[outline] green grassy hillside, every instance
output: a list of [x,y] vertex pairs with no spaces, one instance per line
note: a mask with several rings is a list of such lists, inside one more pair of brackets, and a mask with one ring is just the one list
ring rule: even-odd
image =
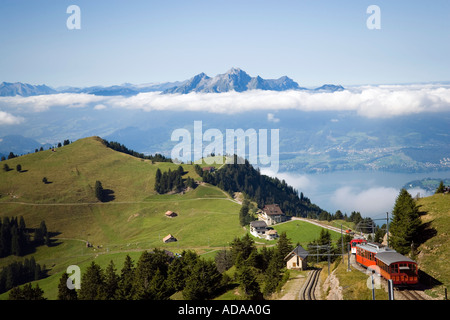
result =
[[[206,184],[199,185],[196,189],[180,194],[159,195],[154,190],[155,174],[158,167],[161,171],[174,170],[179,166],[172,163],[154,163],[115,151],[106,147],[99,137],[82,139],[63,147],[31,154],[1,162],[0,175],[0,216],[24,216],[28,228],[37,228],[41,221],[45,220],[48,231],[55,233],[53,247],[40,246],[32,254],[38,263],[47,265],[50,277],[39,281],[47,298],[56,298],[56,287],[61,273],[71,264],[87,265],[93,258],[104,267],[113,258],[119,269],[126,254],[136,255],[146,249],[157,247],[179,252],[185,249],[193,249],[202,253],[222,248],[235,238],[244,235],[245,231],[239,224],[238,214],[241,206],[219,188]],[[109,190],[110,201],[101,203],[94,197],[95,180],[100,180],[104,188]],[[9,256],[0,260],[0,268],[15,260],[22,260],[26,257]],[[182,165],[188,176],[199,179],[192,165]],[[161,241],[169,233],[175,236],[179,241],[165,244]],[[168,209],[179,214],[174,218],[167,218],[164,214]],[[13,170],[7,171],[2,170],[5,163]],[[22,172],[15,171],[18,163],[22,166]],[[85,241],[92,243],[94,247],[86,248]],[[42,177],[47,177],[49,184],[42,183]]]
[[[417,260],[419,264],[419,268],[442,283],[445,287],[450,288],[450,267],[449,263],[450,257],[450,194],[437,194],[429,197],[419,199],[417,203],[420,207],[420,211],[424,213],[421,217],[424,227],[422,233],[426,241],[419,246]],[[430,294],[437,297],[442,297],[444,292],[442,286],[437,286],[430,291]]]

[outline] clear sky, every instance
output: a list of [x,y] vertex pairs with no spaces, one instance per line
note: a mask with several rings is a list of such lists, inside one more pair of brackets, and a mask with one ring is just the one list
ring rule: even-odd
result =
[[[351,0],[335,1],[308,0],[304,1],[216,0],[125,1],[121,0],[50,0],[42,1],[0,0],[0,82],[22,82],[55,86],[71,85],[78,86],[159,82],[183,80],[201,72],[211,76],[225,72],[232,67],[240,67],[252,76],[259,75],[264,78],[277,78],[286,74],[304,87],[332,83],[345,85],[442,81],[450,81],[450,0],[418,1]],[[69,30],[66,25],[68,5],[77,4],[81,10],[81,30]],[[370,15],[366,13],[367,7],[374,4],[381,8],[381,30],[369,30],[365,24]]]

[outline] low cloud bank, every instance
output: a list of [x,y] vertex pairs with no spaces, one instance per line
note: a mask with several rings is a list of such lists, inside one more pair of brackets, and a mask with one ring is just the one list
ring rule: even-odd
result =
[[15,116],[9,113],[2,111],[0,111],[0,125],[13,125],[22,123],[24,120],[24,118]]
[[368,86],[352,87],[345,90],[336,92],[288,91],[279,92],[275,91],[252,90],[244,92],[169,94],[161,94],[157,92],[141,93],[132,97],[114,96],[110,97],[70,93],[25,97],[0,97],[0,111],[11,107],[20,112],[42,112],[54,107],[64,106],[74,108],[82,108],[89,107],[97,110],[115,108],[149,111],[160,110],[183,111],[200,111],[227,114],[235,114],[250,111],[260,110],[268,112],[268,120],[275,122],[279,121],[272,112],[279,110],[324,111],[353,111],[361,116],[371,118],[387,118],[397,116],[427,112],[441,112],[450,111],[450,85],[381,85],[379,86]]

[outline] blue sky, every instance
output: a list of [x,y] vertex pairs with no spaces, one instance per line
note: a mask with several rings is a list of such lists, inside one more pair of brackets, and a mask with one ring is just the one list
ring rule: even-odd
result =
[[[408,83],[450,80],[450,1],[384,1],[378,0],[318,1],[258,1],[254,0],[200,1],[102,1],[59,0],[38,1],[2,0],[0,4],[0,81],[23,82],[56,86],[70,85],[77,86],[121,84],[125,82],[142,83],[183,80],[201,72],[212,76],[226,71],[233,66],[241,68],[253,76],[259,75],[264,78],[277,78],[286,74],[304,87],[332,83],[346,85]],[[370,30],[366,27],[367,7],[374,4],[381,8],[381,30]],[[67,30],[67,7],[72,4],[78,5],[81,10],[81,30]]]

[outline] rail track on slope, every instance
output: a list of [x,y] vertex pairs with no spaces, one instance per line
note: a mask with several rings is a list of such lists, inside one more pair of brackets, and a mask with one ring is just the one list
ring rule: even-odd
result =
[[299,296],[300,300],[316,300],[315,294],[315,290],[317,286],[321,269],[315,269],[310,271],[307,278],[305,283],[299,293]]

